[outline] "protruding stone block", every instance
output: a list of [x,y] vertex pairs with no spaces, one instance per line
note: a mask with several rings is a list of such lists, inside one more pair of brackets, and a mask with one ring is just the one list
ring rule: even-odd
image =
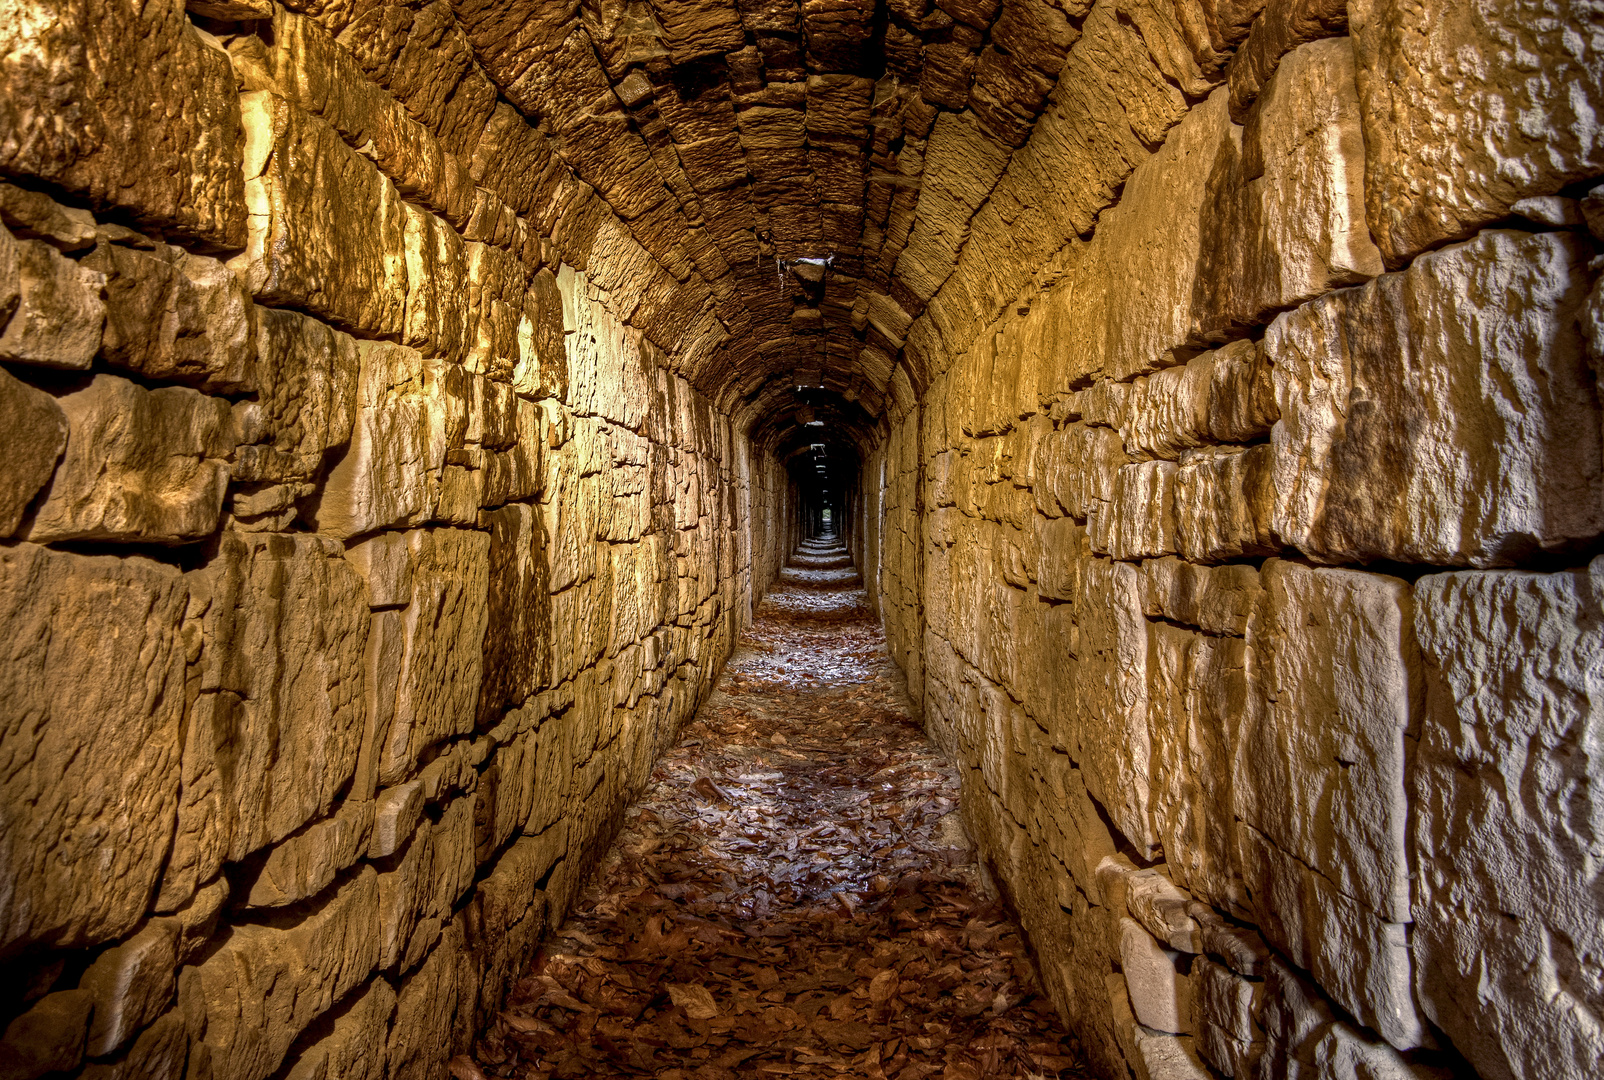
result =
[[183,0],[21,0],[0,26],[0,55],[8,58],[0,77],[0,172],[35,177],[86,197],[98,206],[124,210],[159,228],[225,249],[245,244],[246,206],[240,170],[241,126],[228,55],[204,40],[187,19]]
[[1604,895],[1596,853],[1600,837],[1599,748],[1604,742],[1604,559],[1595,558],[1587,568],[1551,574],[1510,571],[1449,573],[1424,577],[1415,585],[1415,625],[1426,664],[1426,708],[1411,790],[1417,814],[1413,837],[1420,867],[1412,944],[1417,967],[1416,990],[1425,1011],[1487,1080],[1555,1080],[1588,1075],[1604,1053],[1604,994],[1593,958],[1604,954]]
[[184,649],[179,632],[189,591],[177,571],[144,558],[89,557],[19,544],[0,548],[0,640],[5,642],[4,663],[0,663],[0,700],[7,701],[7,721],[0,744],[0,861],[8,887],[0,895],[0,955],[12,956],[29,945],[73,949],[120,937],[133,929],[146,909],[170,846],[179,792],[179,740],[184,708]]
[[18,287],[16,307],[0,333],[0,360],[68,369],[88,369],[100,346],[107,311],[103,295],[105,275],[65,256],[45,242],[37,240],[16,240]]
[[1489,231],[1464,244],[1422,255],[1403,273],[1385,275],[1360,288],[1332,293],[1278,318],[1266,334],[1282,418],[1273,431],[1276,502],[1272,525],[1283,540],[1322,562],[1379,560],[1493,567],[1589,539],[1604,531],[1604,465],[1600,465],[1600,413],[1576,321],[1587,294],[1589,248],[1573,234]]
[[22,382],[0,368],[0,431],[7,432],[8,448],[4,468],[0,472],[0,537],[8,537],[16,532],[25,510],[51,478],[66,445],[68,426],[65,415],[51,396]]
[[27,537],[38,542],[81,540],[175,544],[197,540],[215,531],[229,477],[228,455],[233,451],[230,402],[176,386],[149,390],[113,375],[96,375],[87,387],[56,399],[70,424],[67,448],[47,494],[33,518]]
[[1349,6],[1367,156],[1365,194],[1369,225],[1390,266],[1399,266],[1417,253],[1502,218],[1524,196],[1554,194],[1567,184],[1604,174],[1604,146],[1596,136],[1595,118],[1604,108],[1604,53],[1579,44],[1599,34],[1603,15],[1580,0],[1476,0],[1470,4],[1448,0],[1354,0]]
[[81,979],[78,986],[94,995],[95,1005],[85,1051],[91,1057],[105,1057],[129,1042],[140,1029],[167,1010],[174,992],[179,936],[177,919],[154,919],[129,940],[99,955]]

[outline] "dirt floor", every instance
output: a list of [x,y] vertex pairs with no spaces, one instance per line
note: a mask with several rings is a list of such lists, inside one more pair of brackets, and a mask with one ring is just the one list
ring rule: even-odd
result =
[[[478,1047],[477,1062],[486,1077],[657,1077],[666,1080],[772,1076],[969,1080],[984,1077],[1081,1076],[1050,1003],[1041,995],[1018,930],[986,895],[957,814],[957,773],[912,722],[858,575],[843,551],[817,543],[804,547],[768,594],[715,691],[654,774],[654,784],[630,811],[615,847]],[[457,1074],[477,1072],[459,1058]]]

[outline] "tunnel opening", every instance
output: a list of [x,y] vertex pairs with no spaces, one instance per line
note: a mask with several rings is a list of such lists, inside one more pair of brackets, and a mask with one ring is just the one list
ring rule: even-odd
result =
[[[1604,670],[1604,160],[1599,5],[1395,0],[6,0],[0,26],[0,853],[0,1080],[477,1080],[478,1074],[848,1074],[900,1080],[1084,1072],[1101,1080],[1591,1078],[1604,1051],[1598,671]],[[952,786],[969,842],[1017,917],[1017,931],[965,883]],[[528,966],[574,911],[580,928]],[[1037,1025],[1049,1000],[1071,1041]]]

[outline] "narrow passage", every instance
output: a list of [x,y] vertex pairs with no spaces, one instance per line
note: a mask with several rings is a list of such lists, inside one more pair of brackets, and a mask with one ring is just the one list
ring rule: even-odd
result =
[[972,847],[957,821],[958,776],[910,718],[861,582],[845,551],[823,540],[804,545],[768,594],[715,691],[653,775],[654,784],[630,811],[618,840],[562,927],[538,955],[479,1049],[479,1063],[489,1077],[620,1077],[715,1080],[739,1076],[864,1077],[902,1080],[1080,1076],[1057,1016],[1040,990],[1017,929],[982,889]]
[[561,929],[543,948],[480,1047],[480,1067],[495,1077],[652,1077],[709,1080],[757,1075],[965,1080],[981,1077],[1071,1077],[1078,1074],[1053,1007],[1041,994],[1018,931],[981,889],[972,849],[958,822],[958,774],[910,720],[861,581],[845,551],[822,541],[804,545],[772,589],[714,691],[628,816],[617,842]]

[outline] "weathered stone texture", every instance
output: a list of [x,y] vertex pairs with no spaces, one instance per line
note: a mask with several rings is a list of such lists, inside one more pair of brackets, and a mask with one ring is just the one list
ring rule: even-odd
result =
[[167,387],[151,390],[110,374],[99,374],[83,388],[56,399],[68,422],[67,449],[26,533],[34,541],[86,540],[174,544],[202,539],[216,529],[229,476],[227,458],[233,451],[233,424],[229,402],[185,388]]
[[1357,0],[1349,8],[1367,150],[1365,196],[1370,227],[1384,256],[1394,266],[1444,241],[1461,239],[1503,216],[1524,196],[1553,194],[1567,184],[1604,173],[1604,148],[1594,127],[1604,78],[1604,53],[1597,42],[1604,17],[1590,5],[1569,0],[1520,0],[1514,3],[1402,3],[1395,0]]
[[86,197],[102,208],[127,211],[152,226],[226,249],[245,244],[245,198],[239,169],[243,138],[227,54],[205,42],[189,23],[181,0],[65,0],[61,3],[12,0],[0,31],[0,87],[0,170],[12,176],[36,177]]
[[16,532],[26,509],[50,479],[66,445],[68,423],[61,409],[49,395],[26,384],[0,369],[0,430],[7,432],[10,449],[5,470],[0,473],[0,537],[9,537]]
[[1414,836],[1420,870],[1413,945],[1421,1007],[1486,1078],[1586,1076],[1604,1051],[1596,957],[1604,947],[1604,887],[1598,867],[1604,820],[1598,797],[1601,675],[1604,659],[1604,561],[1596,559],[1586,568],[1551,575],[1512,571],[1431,574],[1416,584],[1414,621],[1425,663],[1427,699],[1411,793],[1418,808]]
[[1488,231],[1471,242],[1421,256],[1406,272],[1384,276],[1354,291],[1339,291],[1278,318],[1266,335],[1282,418],[1271,435],[1276,456],[1274,528],[1285,540],[1316,559],[1333,562],[1375,559],[1478,566],[1506,565],[1542,549],[1561,548],[1604,531],[1604,470],[1597,455],[1599,413],[1576,319],[1586,294],[1585,251],[1570,234]]
[[0,803],[0,850],[7,887],[0,901],[0,953],[13,956],[30,946],[73,949],[116,938],[130,931],[143,916],[170,847],[178,798],[185,650],[179,634],[188,592],[181,574],[147,559],[80,556],[22,544],[0,548],[0,618],[7,661],[0,668],[6,710],[3,734],[4,788]]
[[0,360],[78,370],[88,368],[101,344],[107,310],[103,295],[105,275],[62,255],[57,249],[40,240],[15,240],[16,303],[0,334]]

